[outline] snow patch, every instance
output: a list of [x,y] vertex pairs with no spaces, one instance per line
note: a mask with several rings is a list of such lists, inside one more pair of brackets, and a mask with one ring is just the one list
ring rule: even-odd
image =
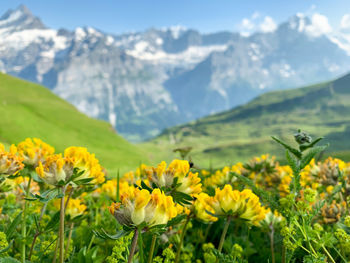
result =
[[16,12],[12,12],[8,18],[4,20],[0,20],[0,26],[3,26],[11,23],[12,22],[13,22],[19,19],[23,14],[23,12],[19,10],[14,11]]

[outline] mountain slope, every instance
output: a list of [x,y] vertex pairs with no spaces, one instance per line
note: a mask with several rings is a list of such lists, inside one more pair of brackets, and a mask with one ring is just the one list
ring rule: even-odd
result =
[[170,149],[178,147],[189,146],[193,147],[192,157],[194,162],[208,166],[209,160],[216,166],[232,163],[232,161],[242,161],[258,154],[269,153],[283,156],[283,152],[279,146],[271,140],[270,135],[276,135],[287,140],[299,127],[314,136],[324,136],[331,146],[326,151],[350,160],[349,152],[350,148],[350,95],[350,73],[336,80],[298,89],[279,91],[267,93],[244,105],[222,113],[206,117],[194,122],[168,129],[155,139],[147,143],[147,147],[157,147],[170,155]]
[[346,53],[347,47],[342,41],[348,35],[344,33],[341,38],[310,34],[311,21],[305,16],[299,14],[282,23],[275,31],[266,33],[258,32],[248,37],[232,32],[219,32],[204,34],[195,30],[178,27],[163,29],[150,29],[143,32],[129,33],[118,35],[109,34],[90,27],[76,29],[72,31],[63,29],[57,30],[48,28],[23,5],[14,10],[10,10],[0,18],[0,71],[28,80],[42,84],[64,99],[75,105],[77,109],[91,117],[108,121],[120,134],[133,141],[138,141],[158,135],[163,129],[240,105],[265,92],[275,89],[285,89],[331,79],[350,70],[350,56]]
[[112,175],[119,169],[123,170],[136,167],[141,161],[145,161],[144,155],[139,148],[129,143],[118,135],[115,132],[111,125],[106,122],[90,118],[79,112],[73,106],[56,96],[47,88],[0,73],[0,118],[1,122],[0,129],[0,142],[8,144],[17,143],[27,137],[37,137],[54,146],[57,152],[62,152],[67,146],[82,146],[86,147],[99,158],[102,165],[105,166]]

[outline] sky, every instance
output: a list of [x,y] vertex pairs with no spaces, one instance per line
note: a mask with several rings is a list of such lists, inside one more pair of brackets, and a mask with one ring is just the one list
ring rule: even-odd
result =
[[103,31],[116,34],[141,31],[154,27],[159,28],[174,26],[181,26],[196,29],[205,33],[227,30],[232,31],[238,31],[246,35],[254,31],[270,31],[278,24],[286,20],[297,13],[302,13],[312,17],[316,15],[315,22],[321,28],[326,30],[339,28],[341,23],[350,23],[350,0],[0,0],[0,15],[4,13],[9,9],[13,9],[22,4],[26,5],[35,15],[40,17],[45,25],[51,28],[64,28],[72,30],[77,27],[88,26],[94,27]]

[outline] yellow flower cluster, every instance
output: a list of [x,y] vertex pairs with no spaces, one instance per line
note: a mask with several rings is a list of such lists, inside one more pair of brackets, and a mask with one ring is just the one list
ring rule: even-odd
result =
[[267,208],[265,218],[261,221],[260,222],[260,226],[265,227],[274,226],[281,222],[284,218],[276,209],[273,213],[270,208]]
[[39,165],[39,162],[44,162],[46,158],[50,155],[54,154],[54,148],[49,145],[45,143],[41,140],[37,138],[27,138],[22,142],[17,145],[19,154],[23,159],[24,164],[36,167]]
[[98,161],[93,154],[89,153],[86,148],[80,147],[70,147],[65,150],[64,155],[60,154],[46,156],[45,161],[39,161],[36,171],[40,178],[44,180],[46,183],[57,186],[62,183],[68,183],[72,176],[76,167],[82,174],[74,179],[75,183],[76,182],[83,179],[90,178],[92,179],[91,183],[100,183],[104,182],[104,174],[100,165]]
[[198,195],[196,200],[194,203],[194,208],[197,219],[198,218],[205,222],[214,222],[218,220],[218,219],[219,218],[212,215],[216,212],[214,210],[209,204],[211,197],[207,194],[203,192]]
[[[267,210],[260,204],[259,197],[252,193],[252,191],[248,189],[242,190],[244,191],[233,190],[231,185],[225,185],[223,189],[217,188],[216,187],[215,196],[206,198],[204,208],[210,213],[216,216],[231,216],[237,218],[241,218],[246,220],[255,225],[258,225],[259,221],[264,220]],[[207,205],[209,205],[212,209],[209,210]]]
[[[66,214],[69,215],[70,219],[73,219],[81,215],[83,215],[87,208],[87,207],[84,203],[83,205],[83,201],[79,199],[76,199],[70,198],[66,208],[65,211]],[[60,200],[58,199],[56,199],[53,203],[55,207],[59,210],[60,208]],[[66,203],[67,199],[66,197],[64,203]]]
[[198,175],[198,173],[192,173],[190,170],[190,166],[188,161],[184,160],[173,160],[168,167],[165,161],[161,162],[157,167],[146,170],[148,176],[149,182],[153,183],[159,187],[171,187],[174,183],[176,178],[178,186],[176,190],[190,195],[194,195],[198,194],[202,191],[202,187],[201,180]]
[[[213,187],[213,188],[222,186],[226,184],[232,183],[236,181],[236,177],[235,177],[230,173],[242,174],[243,167],[243,163],[237,163],[230,168],[230,167],[226,166],[221,170],[216,170],[214,174],[204,179],[204,185],[207,187]],[[202,174],[205,175],[207,171],[202,171]]]
[[64,152],[64,154],[65,158],[69,158],[72,160],[74,168],[78,168],[80,172],[81,171],[84,171],[82,175],[75,179],[78,180],[89,178],[93,178],[92,183],[96,183],[99,184],[104,182],[105,178],[105,176],[102,170],[102,168],[94,154],[89,153],[86,148],[82,147],[68,147]]
[[60,153],[55,155],[47,156],[45,163],[40,162],[36,170],[36,171],[40,178],[48,184],[57,186],[61,182],[66,183],[70,179],[73,174],[74,164],[72,159],[67,157],[63,157]]
[[[105,182],[101,187],[101,192],[104,193],[111,198],[111,199],[116,200],[117,194],[117,179],[113,179]],[[134,190],[135,188],[134,186],[130,186],[128,182],[124,181],[120,181],[119,184],[119,195],[122,196],[126,196],[124,195],[130,196]]]
[[109,209],[111,214],[114,215],[120,224],[130,226],[138,226],[145,222],[148,226],[152,226],[166,224],[170,219],[174,218],[177,214],[182,212],[182,207],[174,204],[173,200],[171,196],[167,196],[159,189],[154,189],[151,194],[148,190],[135,188],[128,193],[124,193],[121,197],[121,202],[112,204]]
[[4,145],[0,144],[0,175],[4,175],[7,176],[11,175],[15,175],[21,170],[25,167],[24,166],[23,162],[22,164],[23,158],[20,157],[16,155],[17,153],[17,148],[13,145],[11,145],[10,150],[9,152],[6,151]]

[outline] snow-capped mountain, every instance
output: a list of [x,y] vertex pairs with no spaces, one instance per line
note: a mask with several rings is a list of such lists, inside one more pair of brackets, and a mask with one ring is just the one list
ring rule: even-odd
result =
[[166,127],[185,122],[219,111],[225,110],[248,101],[260,93],[273,89],[289,88],[330,79],[350,70],[350,58],[346,52],[348,45],[346,33],[336,35],[314,34],[311,21],[306,17],[299,15],[280,25],[275,31],[266,33],[257,33],[245,38],[238,33],[222,32],[203,34],[197,31],[178,27],[162,29],[151,29],[143,32],[112,35],[90,27],[80,28],[70,31],[63,29],[57,30],[48,28],[23,5],[15,10],[10,10],[0,17],[0,71],[43,84],[90,116],[106,120],[120,133],[129,139],[136,141],[154,136]]

